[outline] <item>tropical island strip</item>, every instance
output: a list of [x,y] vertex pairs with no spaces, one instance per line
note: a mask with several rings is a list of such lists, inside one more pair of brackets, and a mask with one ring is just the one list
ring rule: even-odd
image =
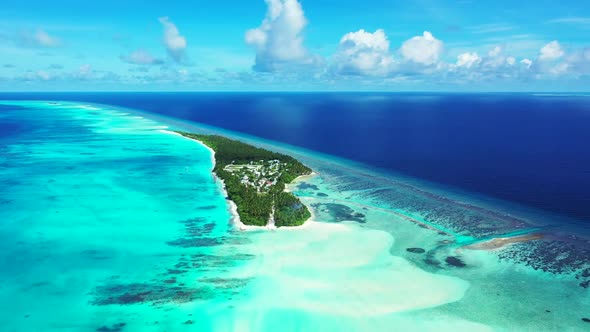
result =
[[311,212],[297,197],[285,190],[285,186],[298,177],[312,174],[312,170],[294,158],[286,155],[274,152],[216,135],[210,135],[196,134],[178,131],[177,133],[187,138],[198,141],[213,150],[215,165],[213,171],[224,184],[229,199],[235,203],[241,223],[250,226],[290,227],[303,225],[311,216]]

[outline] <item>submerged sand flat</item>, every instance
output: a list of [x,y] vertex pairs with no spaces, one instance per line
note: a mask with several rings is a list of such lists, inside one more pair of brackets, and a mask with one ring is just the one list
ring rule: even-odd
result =
[[422,331],[449,331],[453,330],[492,331],[490,327],[451,315],[435,314],[426,317],[420,314],[420,309],[432,308],[460,300],[469,287],[469,283],[458,278],[434,274],[424,271],[403,258],[390,255],[389,251],[395,239],[386,232],[367,229],[349,223],[335,224],[312,221],[302,228],[273,230],[248,233],[251,243],[234,249],[255,255],[256,259],[239,269],[232,270],[225,278],[252,279],[247,296],[235,307],[212,310],[215,330],[232,331],[264,331],[268,330],[295,331],[309,330],[372,331],[394,328]]
[[377,316],[395,312],[433,307],[461,299],[469,284],[461,279],[427,273],[400,257],[391,256],[388,251],[394,240],[389,234],[381,231],[361,229],[357,226],[348,224],[329,224],[313,222],[310,226],[301,230],[281,230],[252,235],[252,253],[256,255],[258,264],[247,265],[243,274],[258,277],[260,284],[256,291],[264,302],[255,301],[254,306],[264,305],[279,308],[291,308],[327,314],[361,317]]
[[[73,103],[14,102],[15,111],[0,113],[0,119],[28,123],[31,127],[9,138],[0,138],[0,180],[6,191],[1,191],[0,257],[6,266],[0,272],[0,319],[3,331],[379,331],[583,331],[589,326],[581,318],[589,316],[590,295],[571,274],[547,273],[516,262],[501,260],[495,252],[465,250],[456,244],[458,240],[471,239],[518,223],[507,217],[431,197],[339,163],[291,150],[320,175],[300,179],[288,188],[313,209],[315,220],[298,229],[240,231],[233,226],[221,186],[212,175],[211,153],[197,142],[160,132],[166,125],[135,115],[133,111]],[[452,228],[451,218],[475,218],[486,221],[474,232],[474,224],[464,223],[465,229]],[[491,222],[499,215],[499,225]]]

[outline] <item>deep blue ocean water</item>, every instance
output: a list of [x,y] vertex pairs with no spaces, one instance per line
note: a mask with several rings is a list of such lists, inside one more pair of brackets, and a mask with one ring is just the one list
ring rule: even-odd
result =
[[[490,196],[586,221],[590,219],[590,97],[511,94],[436,94],[264,93],[48,93],[44,94],[0,94],[0,99],[19,99],[70,100],[110,104],[142,110],[180,119],[193,121],[266,138],[365,163],[371,166],[471,192]],[[25,124],[0,123],[0,132],[15,131]]]

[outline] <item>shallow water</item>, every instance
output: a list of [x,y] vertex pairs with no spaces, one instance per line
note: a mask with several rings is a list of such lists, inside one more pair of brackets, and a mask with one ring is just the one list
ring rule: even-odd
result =
[[[160,134],[154,130],[162,127],[150,120],[126,116],[115,110],[83,108],[74,105],[58,106],[35,103],[24,104],[25,109],[3,112],[0,116],[25,122],[29,128],[15,137],[5,137],[0,161],[2,189],[0,196],[3,205],[0,211],[0,239],[2,266],[2,281],[0,289],[0,319],[3,323],[3,331],[48,330],[93,330],[125,323],[128,329],[157,321],[170,325],[181,324],[165,318],[190,314],[188,308],[176,304],[202,299],[214,301],[232,296],[230,291],[197,281],[227,267],[241,264],[244,259],[219,254],[218,244],[234,240],[229,232],[228,214],[223,197],[210,172],[209,152],[203,147],[173,136]],[[172,307],[179,312],[167,312]],[[212,256],[215,260],[202,258]]]
[[[461,249],[459,244],[535,227],[528,219],[441,196],[332,159],[274,144],[273,149],[290,151],[321,174],[293,184],[290,189],[312,208],[318,221],[302,228],[273,231],[236,232],[232,229],[223,193],[212,175],[209,151],[193,141],[159,132],[167,125],[117,108],[72,103],[24,102],[1,102],[0,123],[9,124],[0,139],[0,204],[0,258],[3,262],[0,283],[0,320],[3,331],[181,331],[185,330],[216,331],[316,330],[367,331],[390,329],[426,331],[585,330],[589,325],[580,319],[590,316],[590,294],[582,285],[587,256],[582,242],[552,235],[555,248],[536,250],[535,241],[511,249],[492,253]],[[211,131],[208,127],[188,125],[190,130]],[[409,252],[407,248],[422,248],[424,252]],[[254,140],[264,147],[268,142]]]

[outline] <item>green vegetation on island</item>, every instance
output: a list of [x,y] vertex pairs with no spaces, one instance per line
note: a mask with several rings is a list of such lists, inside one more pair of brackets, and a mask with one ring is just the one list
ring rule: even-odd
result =
[[183,136],[200,141],[215,151],[215,166],[214,171],[218,177],[224,181],[229,198],[237,205],[238,213],[242,222],[247,225],[264,226],[268,224],[270,219],[277,227],[286,226],[299,226],[311,217],[311,213],[296,196],[285,191],[285,186],[299,176],[311,174],[311,169],[307,167],[294,158],[286,155],[270,151],[217,135],[207,135],[178,132]]

